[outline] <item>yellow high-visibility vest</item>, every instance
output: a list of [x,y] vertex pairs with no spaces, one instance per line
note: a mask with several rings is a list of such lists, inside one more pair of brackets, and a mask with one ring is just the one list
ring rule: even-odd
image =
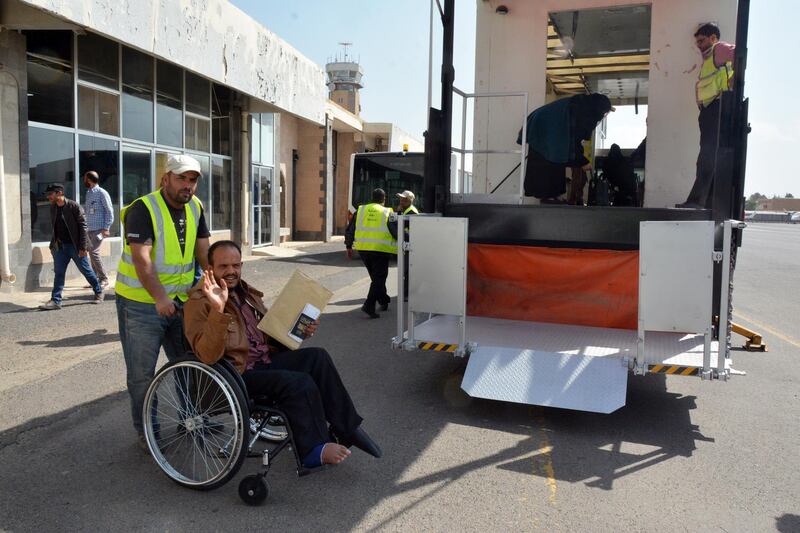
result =
[[406,215],[410,214],[408,213],[419,214],[419,212],[417,208],[413,205],[411,205],[401,214]]
[[[150,213],[156,238],[150,255],[160,282],[171,299],[177,298],[185,302],[188,298],[187,293],[193,284],[195,272],[195,245],[201,210],[201,205],[198,199],[194,197],[185,205],[186,231],[184,250],[182,252],[176,230],[168,206],[159,190],[136,199],[144,203]],[[123,227],[123,252],[119,263],[115,289],[117,294],[128,299],[145,303],[155,303],[155,300],[145,288],[139,279],[132,259],[130,246],[127,242]],[[121,212],[121,218],[124,222],[127,207]]]
[[717,67],[714,62],[714,49],[717,45],[714,44],[708,57],[704,59],[696,86],[696,97],[698,105],[703,107],[707,107],[725,91],[729,90],[729,83],[734,74],[732,62],[728,61],[724,65]]
[[377,203],[372,203],[359,206],[356,216],[356,223],[353,247],[357,250],[374,251],[397,254],[397,244],[388,229],[388,221],[392,210]]

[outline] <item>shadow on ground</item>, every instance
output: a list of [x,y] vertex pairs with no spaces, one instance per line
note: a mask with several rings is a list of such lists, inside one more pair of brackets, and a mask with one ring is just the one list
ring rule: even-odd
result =
[[[690,421],[695,398],[666,393],[664,375],[629,380],[628,406],[609,416],[470,399],[459,389],[463,363],[446,354],[392,352],[388,347],[396,323],[392,315],[369,321],[357,310],[326,315],[318,334],[309,345],[328,347],[362,416],[365,428],[383,447],[384,457],[378,461],[356,450],[345,464],[297,479],[290,453],[279,456],[268,477],[272,490],[264,508],[250,508],[241,503],[236,490],[240,477],[259,470],[258,459],[247,461],[236,478],[225,486],[210,492],[196,492],[175,485],[136,447],[126,394],[118,393],[47,418],[40,418],[0,434],[0,477],[7,488],[0,504],[3,527],[11,530],[248,529],[268,516],[271,529],[313,531],[357,529],[368,514],[380,507],[370,527],[391,527],[396,519],[470,474],[496,468],[521,478],[550,477],[610,492],[623,477],[677,457],[691,457],[697,440],[714,442]],[[455,449],[440,458],[441,448],[431,446],[456,425],[513,436],[508,447],[489,440],[476,447],[479,456],[450,467]],[[794,515],[785,515],[777,521],[793,526]],[[83,342],[80,336],[67,342]]]

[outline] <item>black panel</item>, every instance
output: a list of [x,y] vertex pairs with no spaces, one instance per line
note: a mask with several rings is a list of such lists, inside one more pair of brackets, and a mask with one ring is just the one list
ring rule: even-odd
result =
[[628,250],[639,249],[639,222],[644,221],[666,221],[711,220],[711,210],[610,207],[584,207],[561,205],[506,205],[484,204],[448,204],[445,216],[469,218],[469,241],[473,243],[510,244],[556,247]]

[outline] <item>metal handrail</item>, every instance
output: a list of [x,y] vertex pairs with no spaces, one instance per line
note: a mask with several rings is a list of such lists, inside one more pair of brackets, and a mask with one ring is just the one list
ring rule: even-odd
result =
[[[520,154],[520,162],[517,168],[520,168],[519,195],[519,202],[522,203],[523,192],[524,188],[524,164],[526,156],[525,149],[527,142],[527,131],[526,124],[528,112],[528,92],[522,92],[512,91],[500,92],[468,93],[453,86],[452,92],[462,97],[462,117],[461,148],[451,147],[451,151],[460,154],[461,158],[461,181],[465,171],[465,160],[466,154]],[[521,148],[518,150],[478,150],[466,148],[466,129],[467,101],[472,98],[497,98],[499,97],[523,97],[523,106],[524,104],[521,128],[522,133],[521,137]],[[491,192],[495,192],[496,188]],[[460,192],[467,192],[463,190]]]

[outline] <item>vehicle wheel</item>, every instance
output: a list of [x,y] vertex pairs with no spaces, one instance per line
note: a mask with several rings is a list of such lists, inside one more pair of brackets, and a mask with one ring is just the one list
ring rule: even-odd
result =
[[247,454],[249,413],[247,401],[239,387],[223,372],[197,361],[182,361],[166,365],[156,374],[146,394],[143,411],[144,433],[155,461],[165,474],[181,485],[198,490],[209,490],[224,484],[236,474]]
[[244,477],[239,484],[238,492],[242,500],[249,505],[255,506],[263,503],[268,496],[269,490],[268,484],[264,476],[256,474]]

